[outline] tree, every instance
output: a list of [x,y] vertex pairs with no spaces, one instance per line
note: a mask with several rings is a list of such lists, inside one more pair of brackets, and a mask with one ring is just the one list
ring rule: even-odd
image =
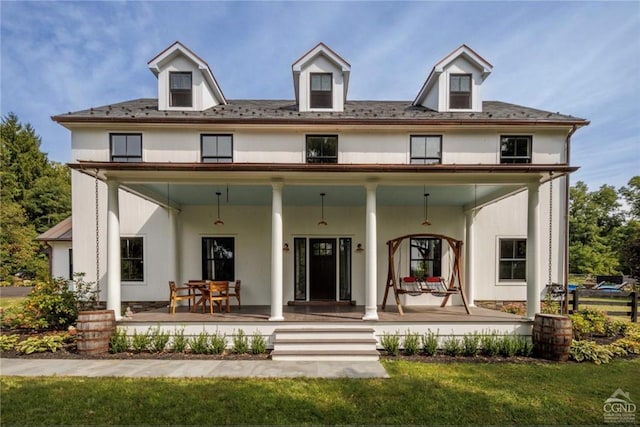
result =
[[616,244],[619,229],[624,220],[615,187],[604,185],[596,192],[589,192],[587,185],[580,181],[570,189],[570,210],[569,227],[570,231],[569,244],[570,269],[571,273],[604,274],[614,274],[619,273],[619,259]]
[[640,176],[634,176],[628,183],[628,187],[622,187],[619,191],[626,201],[629,207],[629,220],[621,229],[619,242],[620,248],[619,259],[624,272],[639,280],[640,278]]
[[30,124],[22,125],[15,114],[11,113],[2,119],[0,130],[0,201],[1,205],[0,226],[2,233],[0,237],[0,279],[4,280],[20,271],[41,278],[47,277],[48,264],[43,252],[43,245],[33,240],[36,236],[69,215],[71,210],[71,201],[70,174],[68,168],[64,165],[48,161],[46,154],[40,152],[41,140]]

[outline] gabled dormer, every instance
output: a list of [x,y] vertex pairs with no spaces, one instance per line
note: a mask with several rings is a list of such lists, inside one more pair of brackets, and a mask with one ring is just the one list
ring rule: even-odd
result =
[[296,101],[300,111],[329,111],[342,112],[346,101],[350,71],[350,64],[322,43],[321,42],[295,62],[292,67]]
[[444,58],[434,66],[412,105],[420,105],[439,112],[482,112],[482,95],[481,86],[492,70],[493,66],[487,61],[466,45],[462,45]]
[[149,69],[158,77],[158,110],[189,111],[202,111],[220,104],[228,104],[208,64],[180,42],[177,41],[148,62]]

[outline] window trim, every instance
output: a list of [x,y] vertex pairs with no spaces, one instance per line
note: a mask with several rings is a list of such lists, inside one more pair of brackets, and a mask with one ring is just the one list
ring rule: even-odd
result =
[[[168,84],[169,92],[169,106],[172,108],[193,108],[193,73],[190,71],[169,71],[169,80]],[[172,89],[172,75],[177,75],[177,74],[190,76],[190,89]],[[190,100],[189,105],[175,105],[173,99],[174,92],[177,95],[189,95]]]
[[[200,134],[200,163],[233,163],[234,161],[233,157],[234,153],[234,143],[233,134]],[[231,155],[229,156],[204,156],[204,141],[205,137],[216,137],[216,144],[218,144],[218,138],[223,136],[226,137],[230,137],[231,143],[230,149]],[[205,161],[205,159],[229,159],[229,161]]]
[[[120,235],[120,247],[121,279],[121,284],[132,285],[145,285],[147,281],[146,261],[147,251],[146,244],[146,240],[145,236],[141,235]],[[142,257],[141,261],[142,265],[142,280],[134,280],[124,279],[124,276],[122,276],[122,267],[123,263],[122,250],[122,241],[126,239],[140,239],[142,242]]]
[[[473,108],[473,79],[472,74],[468,73],[450,73],[449,76],[449,108],[453,110],[469,110]],[[454,91],[452,87],[452,80],[456,77],[469,77],[469,91]],[[468,103],[466,107],[460,107],[454,106],[453,97],[456,96],[460,97],[464,96],[468,96]]]
[[[516,258],[502,259],[501,254],[501,242],[505,240],[518,241],[524,241],[527,245],[527,240],[526,236],[496,236],[496,282],[498,286],[503,285],[512,285],[521,286],[527,284],[527,258],[526,247],[525,250],[525,254],[524,258]],[[517,262],[523,260],[525,263],[525,275],[524,279],[510,278],[500,279],[500,272],[501,262]]]
[[[409,139],[409,150],[410,164],[423,164],[427,165],[432,164],[442,164],[442,157],[443,135],[431,134],[411,134]],[[413,157],[413,138],[439,138],[439,151],[440,157],[430,157],[426,156],[427,146],[425,145],[425,157]],[[425,162],[428,160],[438,160],[435,162]],[[424,162],[414,162],[414,160],[423,160]]]
[[[309,74],[309,107],[312,109],[332,109],[334,104],[333,99],[334,88],[333,77],[333,73],[317,73],[313,72]],[[330,87],[329,90],[313,90],[313,78],[316,76],[329,76]],[[322,100],[327,96],[329,101],[326,106],[325,104],[318,105],[316,99],[313,98],[315,93],[317,97],[322,95]],[[328,91],[328,94],[323,93]]]
[[[335,134],[306,134],[305,137],[305,164],[339,164],[339,135]],[[316,161],[309,162],[310,158],[308,155],[309,150],[308,147],[309,143],[309,139],[314,137],[319,137],[324,138],[335,137],[336,143],[336,152],[335,156],[323,156],[323,155],[311,157],[311,159],[335,159],[335,161]]]
[[[500,135],[499,146],[500,164],[531,164],[533,155],[533,135],[510,135]],[[523,138],[528,140],[528,145],[527,149],[528,153],[528,156],[503,156],[502,144],[509,141],[502,141],[506,138]],[[527,161],[517,161],[521,159],[525,160]]]
[[[143,146],[143,133],[111,132],[109,134],[109,154],[110,162],[115,163],[132,163],[143,162],[143,153],[144,155]],[[140,136],[140,156],[130,156],[126,155],[122,156],[118,155],[114,155],[113,150],[113,136],[123,136],[127,137],[132,136]],[[125,161],[113,161],[114,157],[123,158],[129,159]],[[129,160],[131,159],[140,159],[138,160]]]

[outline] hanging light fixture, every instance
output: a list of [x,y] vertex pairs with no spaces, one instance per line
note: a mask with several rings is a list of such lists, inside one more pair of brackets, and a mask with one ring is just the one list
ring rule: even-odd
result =
[[214,223],[215,226],[222,225],[224,225],[224,222],[221,220],[220,215],[220,200],[221,192],[216,192],[217,200],[217,218],[215,222]]
[[428,198],[430,194],[428,193],[424,193],[424,219],[422,223],[423,226],[429,226],[432,224],[431,223],[428,219]]
[[320,193],[321,199],[321,219],[318,223],[319,226],[326,226],[329,224],[325,221],[324,216],[324,198],[326,194],[324,193]]

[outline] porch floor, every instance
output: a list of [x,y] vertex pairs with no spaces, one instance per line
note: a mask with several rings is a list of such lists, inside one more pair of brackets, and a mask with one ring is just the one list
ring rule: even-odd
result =
[[[388,306],[384,312],[378,307],[379,322],[519,322],[529,323],[528,319],[515,315],[494,310],[477,307],[472,307],[470,316],[466,314],[463,306],[449,306],[442,308],[438,306],[403,306],[404,315],[400,315],[396,306]],[[186,306],[178,307],[175,315],[168,314],[168,308],[162,308],[134,313],[131,318],[122,319],[128,323],[137,322],[145,323],[162,322],[197,323],[220,322],[268,322],[270,315],[270,306],[243,306],[240,310],[236,305],[232,305],[230,313],[216,311],[213,316],[208,313],[191,313]],[[353,306],[343,305],[339,306],[322,305],[318,306],[283,306],[284,322],[363,322],[362,317],[365,311],[363,306]]]

